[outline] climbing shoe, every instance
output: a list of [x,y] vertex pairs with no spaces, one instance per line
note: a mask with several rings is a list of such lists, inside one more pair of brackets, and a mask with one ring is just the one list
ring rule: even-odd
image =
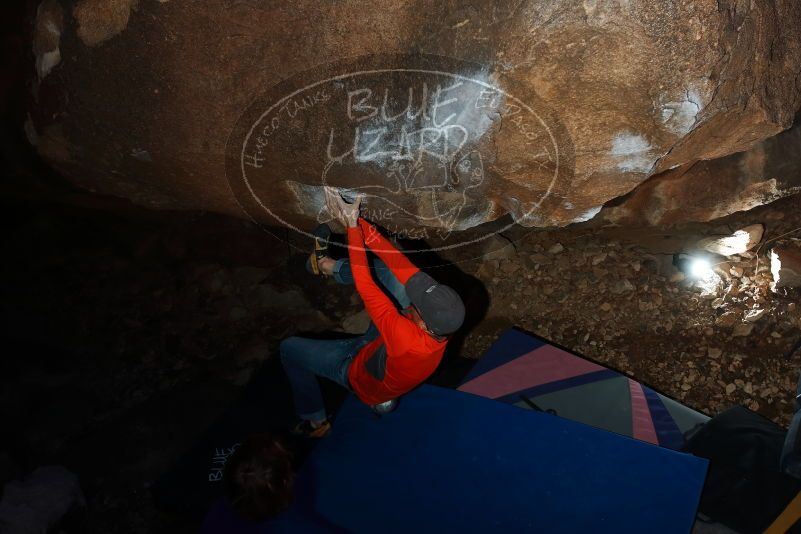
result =
[[378,404],[370,405],[371,410],[377,415],[384,415],[394,411],[398,404],[398,399],[392,399]]
[[291,429],[291,433],[296,436],[310,438],[321,438],[327,435],[331,428],[330,422],[326,420],[317,427],[313,426],[311,422],[307,420],[301,420]]
[[326,224],[320,224],[312,233],[314,240],[314,250],[310,255],[306,263],[306,268],[311,274],[318,275],[323,274],[318,262],[323,258],[328,256],[329,242],[331,234],[331,228]]

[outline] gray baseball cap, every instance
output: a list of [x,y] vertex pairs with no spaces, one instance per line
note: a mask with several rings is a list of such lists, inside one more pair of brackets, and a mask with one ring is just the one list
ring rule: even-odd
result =
[[420,271],[412,276],[405,285],[406,293],[428,327],[435,334],[444,336],[449,335],[457,331],[463,323],[465,315],[465,307],[460,297],[451,287],[439,283],[429,275]]

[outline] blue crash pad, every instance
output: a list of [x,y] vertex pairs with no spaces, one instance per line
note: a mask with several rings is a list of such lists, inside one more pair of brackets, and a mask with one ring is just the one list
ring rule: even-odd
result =
[[[347,399],[329,436],[322,440],[296,478],[296,505],[280,522],[281,531],[297,519],[299,528],[304,528],[304,521],[355,532],[611,532],[681,533],[691,531],[708,461],[540,412],[529,411],[466,393],[424,385],[403,398],[398,410],[380,419],[354,397]],[[270,523],[247,527],[232,519],[226,528],[225,512],[218,504],[208,518],[203,532],[271,532]]]

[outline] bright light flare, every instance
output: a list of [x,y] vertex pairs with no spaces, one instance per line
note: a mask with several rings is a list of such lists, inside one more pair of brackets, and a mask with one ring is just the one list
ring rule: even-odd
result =
[[709,261],[705,259],[701,258],[693,258],[690,264],[689,268],[690,274],[693,278],[700,279],[705,279],[710,277],[713,273],[712,267]]
[[722,279],[714,272],[713,267],[707,259],[703,258],[692,258],[689,267],[690,276],[695,280],[696,285],[702,289],[702,296],[711,295],[716,295],[718,291]]

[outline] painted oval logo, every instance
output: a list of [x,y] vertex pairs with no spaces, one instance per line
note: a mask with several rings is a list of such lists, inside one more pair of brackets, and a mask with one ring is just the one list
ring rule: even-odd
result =
[[305,234],[315,223],[328,222],[322,187],[338,187],[344,196],[363,195],[363,216],[403,238],[438,239],[438,248],[451,248],[465,243],[451,237],[454,231],[469,229],[509,211],[516,220],[535,216],[542,203],[557,189],[565,163],[558,129],[539,103],[524,102],[498,86],[486,68],[445,58],[422,56],[372,56],[341,64],[335,64],[296,75],[259,96],[240,119],[229,140],[226,154],[229,184],[243,209],[257,222],[285,226]]

